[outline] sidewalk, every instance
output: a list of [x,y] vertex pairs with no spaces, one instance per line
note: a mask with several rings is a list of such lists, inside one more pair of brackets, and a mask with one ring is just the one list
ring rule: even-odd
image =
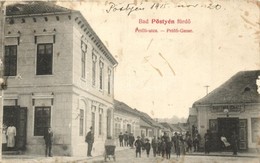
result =
[[[46,157],[42,155],[29,155],[19,154],[17,155],[3,155],[2,158],[2,163],[18,163],[16,162],[23,163],[21,162],[28,163],[65,163],[69,163],[74,162],[72,163],[79,162],[91,162],[95,160],[97,158],[102,158],[105,156],[101,155],[97,155],[93,157],[78,157],[60,156]],[[116,151],[118,151],[130,149],[129,147],[116,147]]]
[[199,156],[214,156],[229,157],[247,157],[256,158],[260,158],[260,153],[252,152],[238,152],[238,154],[237,155],[233,155],[233,152],[211,152],[208,154],[203,153],[205,152],[194,152],[190,153],[186,153],[186,155]]

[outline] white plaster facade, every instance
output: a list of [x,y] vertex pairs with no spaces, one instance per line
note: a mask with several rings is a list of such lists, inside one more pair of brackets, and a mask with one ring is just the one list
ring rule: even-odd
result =
[[[54,132],[54,140],[53,151],[54,155],[79,156],[87,156],[87,145],[85,142],[85,136],[89,129],[93,124],[93,114],[95,117],[94,124],[95,134],[95,140],[92,155],[102,154],[103,150],[103,145],[108,134],[113,135],[113,127],[114,73],[114,68],[117,64],[116,60],[112,56],[81,14],[75,11],[56,13],[21,15],[6,17],[5,32],[5,46],[12,45],[17,45],[17,75],[8,77],[8,87],[5,91],[4,100],[4,106],[18,106],[27,108],[26,139],[26,148],[25,152],[33,154],[39,154],[44,155],[45,144],[42,136],[34,136],[35,120],[35,107],[39,107],[49,106],[51,111],[50,124]],[[51,43],[53,47],[52,70],[52,75],[36,75],[37,53],[37,44]],[[86,45],[85,70],[85,76],[82,78],[82,44]],[[95,74],[95,85],[93,85],[93,73],[92,66],[93,55],[95,55],[97,62]],[[103,63],[102,78],[100,83],[100,67],[99,61]],[[83,135],[80,127],[80,119],[83,112]],[[99,88],[102,82],[102,89]],[[11,19],[14,23],[9,23]]]

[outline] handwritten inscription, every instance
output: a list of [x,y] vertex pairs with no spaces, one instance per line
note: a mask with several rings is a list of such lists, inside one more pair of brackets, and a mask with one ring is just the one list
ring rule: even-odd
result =
[[135,12],[138,12],[148,10],[160,10],[170,8],[204,8],[212,10],[219,10],[223,7],[219,4],[212,3],[204,4],[198,4],[200,3],[192,4],[182,4],[164,3],[154,3],[146,5],[143,3],[138,4],[134,3],[122,3],[106,2],[106,3],[108,7],[105,11],[108,13],[115,12],[125,12],[127,15],[128,16]]

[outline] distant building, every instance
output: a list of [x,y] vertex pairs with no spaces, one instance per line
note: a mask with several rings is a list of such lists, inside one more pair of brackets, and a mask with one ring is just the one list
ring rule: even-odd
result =
[[199,100],[194,103],[192,108],[190,117],[196,116],[197,125],[195,124],[199,132],[203,137],[207,130],[209,130],[212,132],[214,143],[212,146],[215,150],[219,150],[221,147],[220,136],[225,136],[230,143],[231,141],[231,136],[232,132],[236,132],[239,137],[239,150],[246,150],[254,148],[259,144],[260,136],[260,101],[259,86],[260,70],[253,71],[243,71],[239,72],[219,87],[213,91],[203,98]]
[[79,11],[72,10],[61,7],[48,2],[22,2],[7,6],[6,10],[5,31],[5,56],[4,60],[5,70],[5,76],[8,76],[7,82],[8,86],[4,93],[4,111],[3,122],[9,126],[13,122],[17,129],[16,145],[15,149],[23,150],[27,153],[44,155],[45,149],[43,137],[44,132],[47,127],[52,127],[54,132],[54,140],[53,151],[54,155],[79,156],[86,156],[87,145],[85,142],[85,136],[91,126],[94,130],[95,139],[93,151],[93,155],[102,154],[104,142],[108,135],[113,135],[114,89],[114,67],[118,64],[116,61]]
[[130,108],[129,106],[122,102],[115,100],[114,105],[115,110],[114,111],[114,138],[118,138],[118,137],[120,133],[124,134],[126,132],[131,133],[136,137],[141,135],[140,123],[140,118],[139,116],[134,109]]
[[114,137],[117,138],[120,133],[120,132],[125,133],[125,131],[133,133],[135,137],[138,136],[142,136],[148,138],[152,138],[153,136],[157,136],[161,135],[161,130],[162,126],[154,120],[147,114],[136,109],[134,109],[130,107],[126,104],[122,102],[115,100],[114,124],[115,133]]

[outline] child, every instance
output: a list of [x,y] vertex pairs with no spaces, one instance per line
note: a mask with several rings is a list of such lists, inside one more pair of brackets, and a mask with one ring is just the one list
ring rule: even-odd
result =
[[142,143],[140,139],[140,136],[137,136],[137,139],[134,144],[136,148],[136,158],[138,155],[139,152],[139,157],[141,157],[141,151]]
[[147,140],[146,138],[145,148],[147,155],[148,158],[149,156],[151,145],[148,138]]
[[164,159],[166,152],[166,143],[164,138],[162,138],[161,145],[161,150],[162,156]]

